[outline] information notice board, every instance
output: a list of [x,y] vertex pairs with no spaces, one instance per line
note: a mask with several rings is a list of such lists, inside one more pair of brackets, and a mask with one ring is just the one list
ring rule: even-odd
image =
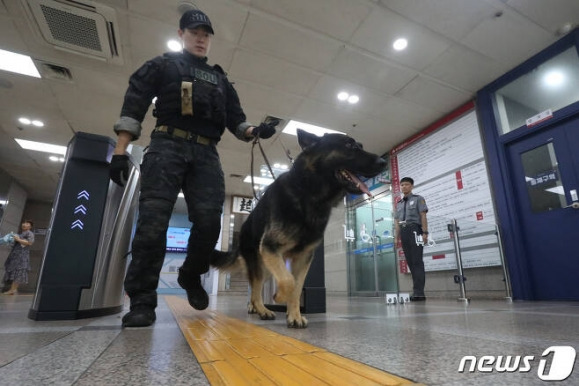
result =
[[[448,225],[456,218],[459,229],[462,262],[464,268],[482,267],[501,265],[498,241],[495,231],[495,218],[490,186],[476,114],[473,103],[469,103],[438,123],[428,128],[392,150],[391,157],[393,202],[397,202],[401,196],[399,181],[401,177],[410,177],[414,179],[413,193],[424,197],[429,208],[428,217],[429,236],[437,245],[424,248],[425,271],[451,270],[457,268],[453,235],[449,232]],[[401,245],[396,245],[401,273],[408,273]]]

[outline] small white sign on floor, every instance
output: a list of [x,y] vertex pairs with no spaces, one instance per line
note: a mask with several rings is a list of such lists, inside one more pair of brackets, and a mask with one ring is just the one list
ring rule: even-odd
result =
[[400,304],[409,303],[410,301],[410,294],[408,293],[387,293],[385,296],[385,303],[388,305]]

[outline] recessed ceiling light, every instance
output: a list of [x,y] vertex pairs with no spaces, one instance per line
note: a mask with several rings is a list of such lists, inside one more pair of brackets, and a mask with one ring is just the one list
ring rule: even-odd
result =
[[0,49],[0,70],[2,70],[39,78],[41,77],[31,57],[26,55],[19,54],[12,52]]
[[349,103],[354,104],[358,103],[359,101],[359,96],[355,95],[351,95],[350,97],[349,95],[348,101]]
[[31,120],[27,118],[23,117],[22,117],[18,119],[19,122],[26,125],[30,125],[31,124]]
[[407,46],[408,45],[408,41],[407,40],[403,38],[398,38],[400,39],[395,40],[393,44],[393,48],[398,51],[404,50]]
[[54,154],[58,154],[65,155],[66,153],[67,147],[65,146],[56,145],[38,142],[25,140],[21,139],[15,139],[16,142],[24,149],[45,152]]
[[43,127],[44,125],[44,123],[42,121],[38,120],[34,120],[30,123],[33,125],[39,127]]
[[167,46],[171,51],[178,52],[182,51],[182,45],[179,41],[175,40],[170,40],[167,42]]
[[555,70],[550,72],[545,75],[544,80],[547,85],[553,87],[558,86],[562,84],[564,80],[564,76],[562,72],[558,71]]
[[345,133],[339,131],[333,130],[318,126],[297,121],[291,119],[287,124],[282,132],[288,134],[293,135],[297,135],[297,130],[298,128],[308,132],[316,135],[321,136],[326,133],[330,133],[345,134]]
[[348,99],[349,95],[347,92],[345,92],[341,91],[343,92],[338,93],[337,98],[342,101],[344,101]]

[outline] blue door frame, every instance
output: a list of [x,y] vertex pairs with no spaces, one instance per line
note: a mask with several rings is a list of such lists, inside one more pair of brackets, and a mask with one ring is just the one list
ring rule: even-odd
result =
[[496,108],[493,97],[494,92],[535,68],[546,61],[573,46],[579,51],[579,29],[575,29],[571,33],[482,89],[477,94],[477,112],[484,135],[484,141],[486,154],[496,207],[498,220],[502,233],[502,240],[512,286],[514,299],[531,300],[538,299],[530,273],[532,270],[529,262],[524,258],[526,251],[525,245],[519,234],[521,220],[517,207],[518,198],[513,189],[512,181],[513,177],[509,161],[508,147],[512,144],[570,120],[579,120],[579,101],[554,112],[552,118],[531,128],[517,129],[500,136],[495,114]]

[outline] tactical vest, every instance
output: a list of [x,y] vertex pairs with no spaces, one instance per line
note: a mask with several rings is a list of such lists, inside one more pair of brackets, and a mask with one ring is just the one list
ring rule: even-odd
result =
[[222,69],[218,66],[213,67],[200,63],[192,63],[188,61],[180,54],[167,53],[163,55],[164,69],[170,65],[176,66],[180,79],[171,79],[160,85],[158,96],[155,106],[154,116],[158,118],[177,115],[190,116],[204,119],[214,122],[220,128],[224,128],[226,116],[225,77]]

